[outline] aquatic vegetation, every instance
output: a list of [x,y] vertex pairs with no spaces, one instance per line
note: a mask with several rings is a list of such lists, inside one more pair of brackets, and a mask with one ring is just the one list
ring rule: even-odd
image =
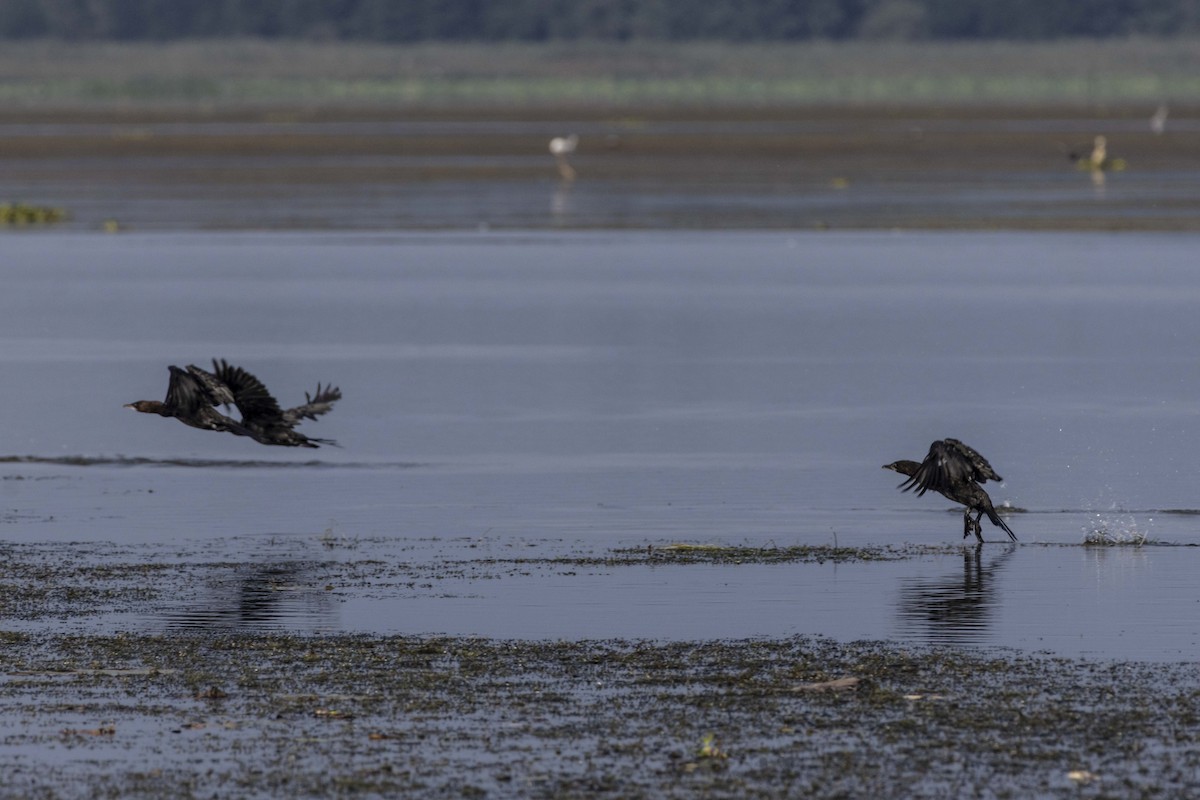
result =
[[891,561],[917,557],[934,552],[949,552],[950,548],[919,546],[896,547],[892,546],[844,547],[824,545],[807,545],[754,547],[741,545],[674,543],[656,547],[613,550],[614,555],[621,557],[623,563],[672,563],[679,564],[702,563],[810,563],[868,561]]
[[[1087,782],[1129,790],[1121,796],[1191,796],[1200,755],[1193,746],[1200,703],[1196,665],[1081,661],[807,638],[702,642],[534,641],[402,636],[124,635],[32,637],[0,651],[0,731],[9,747],[0,757],[12,796],[44,796],[50,788],[65,796],[192,796],[196,786],[235,786],[249,796],[340,796],[349,792],[392,797],[509,796],[532,785],[536,797],[844,797],[1062,796]],[[826,680],[836,674],[862,680],[854,692],[795,691],[797,681]],[[47,736],[65,738],[78,757],[64,760],[45,746]],[[55,670],[82,666],[95,672],[84,679]],[[97,759],[106,761],[103,792],[97,792]],[[147,757],[160,764],[148,789]]]
[[1082,171],[1088,172],[1093,171],[1124,171],[1127,167],[1127,161],[1122,158],[1114,158],[1110,159],[1105,159],[1098,163],[1093,163],[1086,159],[1076,161],[1076,169]]
[[20,202],[0,204],[0,225],[31,225],[57,223],[65,220],[67,216],[65,209],[54,207],[32,205]]
[[700,746],[697,753],[698,758],[705,759],[726,759],[730,756],[717,745],[715,734],[709,733],[702,738]]

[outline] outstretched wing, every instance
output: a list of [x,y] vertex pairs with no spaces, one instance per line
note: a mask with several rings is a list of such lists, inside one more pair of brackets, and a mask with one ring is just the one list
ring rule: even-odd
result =
[[282,411],[283,422],[294,426],[304,419],[316,420],[318,416],[329,412],[332,408],[333,403],[342,397],[339,387],[326,386],[324,390],[319,383],[315,393],[311,396],[306,392],[306,404]]
[[216,379],[226,386],[232,394],[233,400],[246,423],[257,424],[267,424],[278,423],[282,418],[282,412],[277,402],[270,394],[263,383],[242,368],[230,365],[223,359],[219,361],[214,359],[213,364]]
[[229,387],[218,379],[217,376],[194,365],[189,365],[186,372],[195,380],[206,394],[210,405],[214,406],[221,405],[228,407],[235,403],[235,399]]
[[973,472],[972,479],[980,483],[984,483],[988,480],[999,482],[1003,480],[994,470],[986,459],[975,450],[957,439],[948,438],[941,441],[944,446],[958,455],[961,460],[969,463]]
[[193,375],[174,365],[169,365],[170,377],[166,397],[164,402],[166,406],[174,408],[180,413],[187,415],[192,415],[200,409],[211,406],[206,390]]
[[985,459],[970,447],[955,439],[946,439],[933,442],[926,457],[917,470],[901,487],[905,492],[917,487],[919,496],[930,490],[945,494],[957,485],[976,482],[982,483],[989,479],[997,481],[1001,480]]

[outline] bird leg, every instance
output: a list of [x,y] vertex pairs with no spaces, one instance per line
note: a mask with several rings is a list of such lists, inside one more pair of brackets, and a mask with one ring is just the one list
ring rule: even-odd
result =
[[968,508],[964,510],[964,529],[963,538],[966,539],[972,531],[972,523],[970,515],[970,509]]
[[974,532],[979,543],[983,543],[983,538],[981,534],[982,527],[980,522],[983,512],[982,510],[978,511],[974,521]]

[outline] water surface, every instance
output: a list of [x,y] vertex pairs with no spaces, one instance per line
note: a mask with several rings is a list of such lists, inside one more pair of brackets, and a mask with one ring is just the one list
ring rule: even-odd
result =
[[[1174,660],[1200,656],[1195,421],[1200,290],[1194,234],[644,232],[640,233],[416,233],[30,234],[5,237],[5,291],[0,298],[0,356],[9,388],[0,415],[8,461],[0,465],[0,538],[31,560],[194,565],[186,590],[97,616],[6,620],[12,627],[156,630],[198,626],[542,637],[714,638],[802,633],[1019,648],[1073,655]],[[343,445],[319,450],[271,449],[122,409],[123,403],[164,394],[168,364],[204,363],[216,355],[247,367],[288,405],[327,380],[346,393],[333,413],[303,430]],[[901,494],[883,462],[922,457],[931,439],[954,435],[980,449],[1006,479],[990,495],[1021,510],[1008,518],[1021,543],[958,548],[962,520],[941,497]],[[563,560],[670,543],[952,546],[896,561],[831,564],[572,567]],[[1098,530],[1118,539],[1147,536],[1154,546],[1083,548],[1084,536]],[[355,584],[345,565],[382,561],[390,571]]]

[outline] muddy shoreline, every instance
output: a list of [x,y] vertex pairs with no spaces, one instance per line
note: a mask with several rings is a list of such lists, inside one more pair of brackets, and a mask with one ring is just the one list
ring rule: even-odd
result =
[[[0,114],[1,163],[14,200],[63,210],[68,220],[53,227],[66,230],[261,229],[404,230],[453,229],[861,229],[1200,230],[1200,202],[1188,188],[1200,170],[1200,132],[1181,109],[1165,135],[1155,135],[1145,121],[1150,109],[940,108],[919,105],[888,107],[739,108],[565,107],[554,109],[344,109],[293,107],[229,110],[123,108],[103,111],[10,109]],[[1096,134],[1107,134],[1110,153],[1129,163],[1125,171],[1109,174],[1076,169],[1068,155],[1087,153]],[[580,144],[571,161],[579,179],[563,183],[546,148],[551,136],[578,133]]]
[[[881,562],[963,550],[960,546],[754,548],[683,544],[544,557],[535,554],[415,565],[342,554],[343,561],[280,566],[236,590],[236,612],[205,618],[204,589],[246,572],[244,564],[205,561],[176,547],[175,564],[153,554],[68,544],[5,547],[6,575],[0,600],[11,627],[0,632],[0,797],[206,797],[213,796],[565,797],[996,796],[1088,797],[1186,795],[1200,788],[1200,668],[1195,664],[1074,659],[995,648],[955,648],[797,636],[728,640],[507,640],[460,636],[282,634],[269,631],[271,594],[301,592],[335,599],[345,591],[444,591],[456,580],[488,580],[537,571],[562,576],[656,564],[683,571],[701,564]],[[178,618],[163,632],[87,633],[86,619],[134,611],[146,620],[174,604]],[[77,633],[45,631],[68,617],[85,623]],[[196,606],[188,620],[178,614],[180,604]]]
[[1087,662],[1000,653],[972,653],[866,642],[843,645],[807,638],[666,644],[622,641],[536,643],[429,637],[152,636],[57,637],[5,634],[0,659],[0,763],[7,778],[2,797],[194,797],[230,793],[245,796],[599,797],[958,796],[1181,796],[1200,789],[1200,677],[1196,666]]

